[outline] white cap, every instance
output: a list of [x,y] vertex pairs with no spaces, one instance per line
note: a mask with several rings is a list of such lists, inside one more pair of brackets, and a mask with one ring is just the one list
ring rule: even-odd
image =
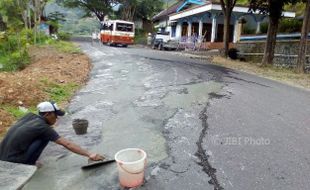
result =
[[57,114],[55,115],[62,116],[66,113],[63,110],[59,109],[56,103],[52,102],[42,102],[38,104],[37,107],[38,111],[41,112],[54,112]]

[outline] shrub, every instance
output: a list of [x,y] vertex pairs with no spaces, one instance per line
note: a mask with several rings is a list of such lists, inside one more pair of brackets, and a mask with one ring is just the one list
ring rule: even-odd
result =
[[17,51],[20,47],[21,45],[19,36],[10,34],[6,34],[5,38],[1,43],[1,48],[2,52],[6,53],[11,52]]
[[42,32],[39,32],[37,35],[37,43],[41,44],[45,44],[45,42],[51,37]]
[[293,19],[282,19],[279,24],[278,32],[283,33],[289,33],[300,32],[302,27],[302,22],[301,20]]
[[24,69],[27,64],[29,64],[30,60],[30,58],[28,52],[25,50],[19,50],[21,51],[16,51],[10,54],[8,54],[3,58],[2,59],[2,66],[1,70],[4,71],[14,71]]
[[261,33],[266,34],[268,30],[268,23],[266,22],[260,24],[260,29]]
[[65,32],[59,32],[58,35],[58,37],[60,40],[69,41],[72,35],[72,34]]
[[143,36],[135,36],[135,39],[134,40],[136,44],[146,44],[147,42],[147,37]]
[[147,32],[143,29],[135,29],[135,35],[145,35],[146,33]]
[[228,52],[228,55],[231,59],[236,60],[238,57],[238,52],[240,51],[235,48],[230,48]]
[[241,33],[246,34],[255,34],[256,30],[254,29],[248,28],[250,27],[245,26],[243,29],[243,32]]
[[30,44],[34,42],[34,38],[33,31],[32,29],[23,29],[20,34],[21,34],[21,41],[23,45],[24,43],[24,45],[28,43]]
[[4,37],[1,39],[0,48],[1,71],[14,71],[22,69],[29,63],[30,59],[27,51],[27,47],[29,39],[28,37],[29,33],[29,30],[23,30],[22,32],[18,33],[6,33]]
[[135,36],[134,40],[136,44],[146,44],[147,42],[147,35],[146,31],[145,31],[142,29],[136,29],[135,32]]

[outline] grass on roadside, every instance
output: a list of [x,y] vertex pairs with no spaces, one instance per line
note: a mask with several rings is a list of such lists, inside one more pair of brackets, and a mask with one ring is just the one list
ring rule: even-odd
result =
[[48,44],[50,45],[58,50],[58,51],[66,53],[81,53],[81,49],[76,45],[74,43],[63,41],[50,41],[52,42]]
[[[0,48],[0,71],[7,71],[12,72],[24,69],[30,62],[30,58],[28,52],[28,46],[23,49],[14,51],[7,52],[3,51],[2,52]],[[73,54],[80,53],[81,53],[81,49],[76,45],[73,43],[59,40],[55,40],[50,38],[43,43],[39,44],[36,45],[39,46],[44,46],[48,45],[53,47],[60,52]]]
[[44,84],[45,88],[45,92],[47,92],[51,100],[55,101],[56,102],[62,102],[71,98],[76,91],[79,87],[80,86],[74,83],[63,84],[59,84],[52,82],[51,82],[46,79],[42,79],[41,82]]
[[[74,94],[81,86],[83,84],[76,83],[70,82],[72,83],[51,82],[53,81],[47,78],[45,79],[39,80],[38,91],[43,92],[42,94],[46,93],[47,100],[53,100],[57,102],[61,107],[65,107],[65,106]],[[8,102],[1,102],[0,107],[0,139],[4,135],[11,124],[15,121],[19,119],[27,113],[32,112],[37,113],[36,106],[31,103],[24,107]],[[81,52],[80,48],[74,43],[50,39],[48,39],[40,44],[34,45],[40,48],[50,46],[54,48],[61,53],[76,54],[75,56],[80,56]],[[18,64],[21,57],[16,57],[14,53],[8,54],[2,54],[0,51],[0,71],[9,71],[13,73],[28,65],[18,65],[18,67],[9,67],[6,65],[13,65],[11,64],[5,64],[17,59]],[[55,55],[58,53],[52,50],[51,52],[48,47],[46,51],[50,51],[50,52]],[[18,72],[15,78],[19,77]],[[31,60],[29,60],[29,64],[31,64]],[[32,78],[32,75],[28,76]],[[2,74],[5,76],[5,73]],[[8,84],[6,87],[8,88]]]
[[[52,100],[59,103],[64,102],[70,99],[79,87],[79,85],[73,83],[65,84],[58,84],[50,82],[45,79],[40,81],[45,85],[45,90],[50,98],[50,100]],[[23,116],[27,113],[32,112],[32,113],[36,113],[36,108],[32,106],[32,107],[25,108],[12,105],[1,105],[0,108],[1,109],[7,112],[11,115],[17,120]]]
[[291,85],[300,87],[310,89],[310,74],[300,74],[296,73],[291,69],[277,67],[273,66],[259,67],[257,63],[253,63],[237,61],[233,60],[226,59],[222,57],[217,56],[213,58],[212,62],[218,65],[233,69],[257,75],[270,79],[286,83]]
[[[76,84],[72,83],[66,84],[59,84],[52,82],[51,82],[46,79],[41,80],[42,84],[43,82],[45,92],[47,93],[50,99],[51,100],[55,101],[60,104],[65,103],[69,100],[80,86]],[[34,104],[30,107],[25,108],[21,106],[21,107],[14,105],[9,105],[1,104],[0,107],[0,111],[3,110],[2,113],[6,112],[10,115],[6,115],[7,119],[11,118],[15,120],[16,121],[22,117],[27,113],[31,112],[33,113],[37,113],[37,110]],[[9,123],[3,118],[4,120],[1,119],[0,124],[0,141],[8,128],[7,124],[11,125],[11,123]]]
[[34,113],[36,112],[36,108],[35,107],[31,107],[26,109],[27,108],[18,107],[10,105],[1,105],[1,107],[0,108],[11,114],[16,120],[20,118],[26,114],[24,113],[28,113],[30,112]]

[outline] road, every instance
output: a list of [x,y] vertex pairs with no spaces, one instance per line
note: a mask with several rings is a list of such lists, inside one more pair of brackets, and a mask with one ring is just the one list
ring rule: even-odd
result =
[[[93,67],[89,82],[75,95],[68,108],[69,114],[59,120],[56,129],[61,135],[74,141],[86,148],[113,157],[117,151],[130,147],[141,147],[148,155],[144,185],[137,189],[148,190],[194,190],[231,189],[235,190],[254,189],[308,189],[310,185],[309,177],[310,165],[310,96],[310,92],[244,73],[209,64],[207,60],[195,60],[184,56],[179,52],[165,52],[133,47],[126,48],[112,47],[80,42],[82,50],[91,57]],[[112,190],[120,189],[116,165],[112,164],[85,171],[79,168],[87,162],[85,158],[71,153],[51,142],[42,157],[44,165],[23,189],[28,190],[49,189],[53,190],[68,189],[96,190],[103,189]],[[90,124],[87,135],[78,136],[74,134],[71,124],[73,118],[84,118],[89,120]]]

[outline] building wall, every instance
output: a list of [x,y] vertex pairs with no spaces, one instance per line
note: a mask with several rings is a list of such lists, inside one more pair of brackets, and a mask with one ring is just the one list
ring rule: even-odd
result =
[[178,22],[176,28],[176,34],[175,39],[177,39],[181,37],[181,33],[182,27],[180,22]]
[[246,24],[245,22],[244,27],[246,27],[253,30],[256,30],[257,26],[257,20],[261,19],[257,17],[260,17],[257,15],[253,16],[255,15],[245,14],[235,14],[237,19],[240,19],[242,17],[246,20]]
[[[274,65],[281,67],[288,68],[295,68],[296,66],[296,62],[299,49],[299,41],[294,40],[296,41],[278,41],[276,45],[275,52]],[[243,57],[246,61],[250,61],[259,63],[262,60],[265,46],[265,42],[241,42],[236,44],[236,47],[239,51],[239,55]],[[309,72],[310,70],[310,40],[308,43],[307,51],[308,49],[307,55],[308,55],[307,59],[306,68]]]
[[[192,23],[192,27],[191,32],[193,36],[193,32],[194,33],[198,34],[198,25],[201,20],[203,24],[202,35],[206,34],[205,38],[203,39],[210,41],[211,39],[211,35],[213,18],[216,18],[216,32],[215,41],[221,41],[223,37],[222,38],[223,32],[224,18],[220,11],[210,11],[212,12],[207,12],[182,18],[181,18],[177,20],[176,35],[174,36],[170,36],[174,39],[180,39],[181,37],[185,37],[189,35],[185,34],[187,35],[182,34],[182,27],[183,23]],[[234,30],[236,22],[237,17],[232,15],[231,20],[231,41],[233,38]]]
[[[188,34],[184,35],[186,33],[184,28],[182,33],[182,27],[183,23],[192,23],[191,32],[191,36],[194,33],[198,34],[198,25],[201,20],[203,24],[203,31],[199,33],[201,34],[201,38],[205,34],[204,40],[210,41],[221,42],[223,41],[224,17],[221,11],[215,10],[189,16],[175,20],[173,22],[177,22],[177,26],[175,30],[176,32],[176,36],[170,36],[174,39],[179,39],[184,37],[188,37]],[[230,22],[230,26],[231,32],[230,37],[230,41],[234,42],[238,41],[238,36],[243,33],[243,31],[247,34],[251,34],[260,33],[260,23],[265,22],[266,15],[244,13],[238,12],[233,12]],[[240,18],[246,19],[246,23],[242,26],[243,30],[238,27],[238,22]],[[213,21],[215,17],[216,21],[216,28],[212,27]],[[212,34],[213,29],[215,29],[215,33]],[[167,28],[166,31],[170,31]],[[240,34],[240,29],[242,30]],[[165,21],[162,22],[165,24]]]

